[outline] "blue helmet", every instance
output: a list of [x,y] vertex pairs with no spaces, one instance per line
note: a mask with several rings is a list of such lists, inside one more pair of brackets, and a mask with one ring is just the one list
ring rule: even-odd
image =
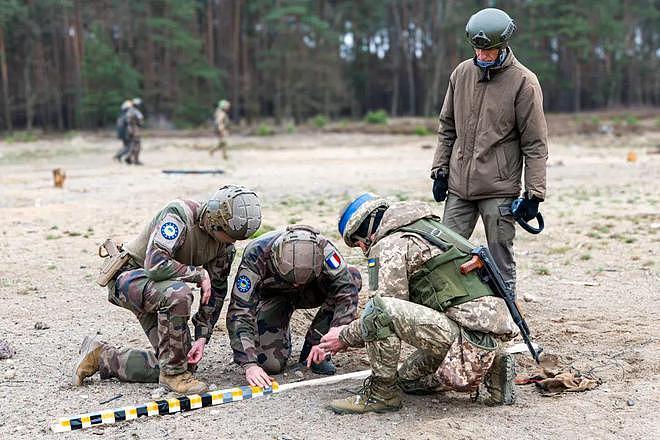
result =
[[[363,222],[380,208],[388,209],[389,203],[386,199],[378,197],[369,193],[364,193],[355,199],[343,208],[340,214],[338,225],[338,230],[347,246],[352,247],[356,246],[355,241],[353,236]],[[369,233],[374,233],[370,229]],[[368,237],[360,237],[365,239]]]

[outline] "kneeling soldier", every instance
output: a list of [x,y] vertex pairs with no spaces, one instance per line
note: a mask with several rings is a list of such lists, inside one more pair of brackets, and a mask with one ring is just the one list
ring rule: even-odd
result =
[[313,356],[316,362],[312,364],[312,370],[318,374],[335,374],[335,368],[330,359],[314,356],[318,351],[319,338],[333,326],[347,324],[355,319],[361,282],[359,269],[348,265],[331,242],[310,226],[297,225],[287,227],[286,231],[276,231],[268,233],[251,242],[246,248],[237,272],[227,315],[227,326],[236,363],[243,367],[247,381],[254,386],[266,386],[272,382],[268,373],[276,374],[283,370],[291,353],[290,320],[294,310],[320,307],[308,330],[300,356],[300,363]]
[[[134,312],[145,332],[154,350],[142,350],[130,348],[116,348],[88,337],[83,342],[73,376],[73,385],[80,385],[84,379],[99,371],[102,379],[113,377],[130,382],[156,382],[178,393],[199,393],[207,390],[207,385],[193,377],[191,373],[199,362],[217,321],[227,292],[227,279],[235,252],[233,242],[249,238],[259,227],[261,222],[261,209],[259,200],[255,193],[239,186],[229,185],[221,188],[207,201],[175,200],[170,202],[154,216],[137,238],[123,247],[127,254],[127,262],[111,278],[108,284],[109,302]],[[195,342],[191,341],[188,323],[193,299],[192,288],[186,283],[193,283],[201,287],[201,298],[199,310],[192,320],[195,330]]]
[[[448,390],[470,392],[476,391],[483,378],[494,403],[511,404],[514,400],[512,356],[497,351],[500,341],[515,336],[514,326],[503,299],[495,297],[474,271],[464,275],[459,271],[460,265],[470,260],[473,246],[466,240],[443,225],[426,204],[419,202],[402,202],[391,205],[384,199],[365,194],[350,203],[340,216],[339,229],[347,245],[360,248],[368,256],[369,288],[377,292],[367,304],[360,318],[345,326],[332,328],[321,340],[320,349],[332,353],[351,347],[366,345],[372,372],[357,396],[333,401],[330,406],[336,413],[355,413],[393,411],[401,407],[399,388],[414,395]],[[402,341],[418,349],[397,369]]]

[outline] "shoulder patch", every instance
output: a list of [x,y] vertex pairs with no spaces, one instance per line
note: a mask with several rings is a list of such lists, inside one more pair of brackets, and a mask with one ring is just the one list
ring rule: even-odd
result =
[[239,292],[244,293],[248,292],[251,288],[252,287],[252,283],[248,276],[244,275],[241,275],[237,277],[236,282],[236,287]]
[[163,223],[160,229],[160,233],[162,237],[168,240],[172,240],[176,239],[179,235],[179,227],[173,222],[169,221],[164,223]]
[[368,261],[369,288],[369,290],[374,291],[378,290],[379,263],[379,258],[369,258]]
[[341,255],[332,244],[328,243],[324,249],[324,262],[325,268],[329,274],[333,277],[337,275],[346,268],[346,263],[344,259]]

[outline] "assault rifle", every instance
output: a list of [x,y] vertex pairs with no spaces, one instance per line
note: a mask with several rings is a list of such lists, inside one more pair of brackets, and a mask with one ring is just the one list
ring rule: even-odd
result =
[[537,364],[540,364],[539,354],[534,348],[530,339],[530,331],[515,301],[515,294],[505,282],[491,255],[489,250],[484,246],[480,246],[473,249],[470,254],[474,255],[470,261],[461,265],[460,269],[461,273],[466,274],[476,269],[482,281],[490,287],[493,292],[504,300],[511,316],[518,328],[524,341]]

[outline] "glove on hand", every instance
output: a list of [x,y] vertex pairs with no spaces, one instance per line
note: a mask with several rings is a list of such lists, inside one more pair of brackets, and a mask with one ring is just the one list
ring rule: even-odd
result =
[[448,186],[448,176],[444,175],[438,174],[434,180],[433,186],[433,190],[432,190],[434,198],[436,202],[440,202],[445,200],[447,196]]
[[529,198],[527,193],[524,193],[523,197],[515,200],[512,206],[512,213],[514,217],[518,218],[522,218],[526,222],[531,220],[535,218],[539,211],[539,206],[540,200],[533,196]]

